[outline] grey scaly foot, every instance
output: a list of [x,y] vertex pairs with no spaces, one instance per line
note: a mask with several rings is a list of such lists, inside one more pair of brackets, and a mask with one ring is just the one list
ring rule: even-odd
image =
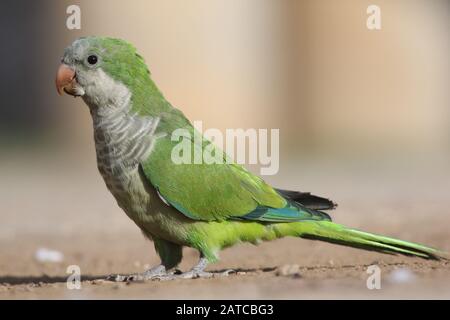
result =
[[142,273],[133,274],[129,275],[112,275],[107,277],[108,281],[109,280],[120,282],[145,281],[164,276],[167,276],[171,274],[169,272],[168,274],[164,265],[158,265]]
[[208,263],[207,258],[201,257],[197,265],[190,270],[186,272],[178,274],[168,274],[152,278],[155,280],[159,280],[163,281],[181,279],[209,278],[218,277],[223,277],[227,276],[235,270],[228,270],[219,273],[209,272],[204,271]]

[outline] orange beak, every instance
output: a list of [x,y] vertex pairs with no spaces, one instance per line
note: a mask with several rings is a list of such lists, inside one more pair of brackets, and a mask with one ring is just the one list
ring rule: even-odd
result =
[[55,84],[56,82],[56,88],[59,94],[61,95],[63,91],[70,94],[73,90],[74,86],[76,83],[75,75],[76,75],[74,70],[65,64],[61,64],[57,72],[56,77]]

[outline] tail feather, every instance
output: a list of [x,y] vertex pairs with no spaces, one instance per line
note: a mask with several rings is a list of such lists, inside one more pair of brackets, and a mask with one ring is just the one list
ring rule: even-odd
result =
[[308,192],[303,192],[295,191],[280,189],[276,189],[276,191],[286,198],[291,200],[310,209],[317,210],[331,210],[336,208],[337,204],[330,200],[329,199],[314,195]]
[[348,228],[342,225],[327,221],[308,221],[301,224],[298,235],[303,238],[318,240],[339,244],[347,246],[386,253],[401,254],[411,256],[415,256],[427,259],[438,259],[443,258],[444,253],[436,249],[419,244],[361,231],[354,229]]

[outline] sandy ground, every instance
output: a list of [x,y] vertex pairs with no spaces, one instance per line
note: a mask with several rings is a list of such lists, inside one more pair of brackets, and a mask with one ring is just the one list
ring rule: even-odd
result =
[[[226,278],[179,280],[166,282],[154,281],[143,283],[116,283],[103,280],[109,274],[139,272],[158,262],[152,243],[146,240],[134,225],[116,205],[106,189],[92,164],[67,172],[66,167],[59,165],[50,166],[44,161],[33,168],[14,162],[4,164],[1,169],[2,182],[0,186],[1,202],[0,247],[0,299],[99,299],[103,298],[122,299],[253,299],[366,298],[373,299],[396,298],[450,298],[450,263],[446,262],[385,255],[313,241],[291,238],[282,239],[257,246],[244,244],[222,251],[220,262],[210,266],[209,270],[217,271],[231,268],[239,271]],[[313,168],[291,175],[287,169],[270,181],[284,186],[298,188],[303,185],[315,191],[320,190],[340,203],[333,215],[336,221],[358,228],[423,243],[450,251],[449,176],[436,174],[436,180],[428,181],[418,177],[411,180],[396,177],[373,179],[358,173],[350,180],[346,174],[316,176]],[[67,265],[79,265],[82,275],[81,290],[70,290],[66,288]],[[63,261],[58,263],[40,262],[34,257],[38,248],[47,248],[60,251],[64,256]],[[369,290],[366,285],[368,265],[377,264],[381,270],[381,290]],[[195,251],[186,248],[181,269],[188,269],[198,259]],[[279,270],[298,265],[298,272],[293,275],[280,275]],[[433,184],[433,188],[416,187],[420,184]]]

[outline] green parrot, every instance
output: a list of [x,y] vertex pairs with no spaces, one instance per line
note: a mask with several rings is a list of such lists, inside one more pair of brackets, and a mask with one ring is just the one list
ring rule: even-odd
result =
[[[218,260],[220,250],[242,242],[257,243],[289,236],[320,240],[343,245],[386,253],[396,253],[430,259],[439,259],[440,254],[438,250],[422,245],[356,230],[332,222],[330,216],[322,211],[336,207],[332,201],[311,194],[274,188],[238,164],[227,161],[223,163],[179,164],[172,161],[172,151],[178,142],[171,138],[173,131],[183,128],[192,150],[209,146],[225,160],[227,155],[205,138],[193,139],[198,133],[181,111],[171,106],[151,79],[149,71],[143,59],[132,45],[123,40],[104,37],[85,37],[76,40],[66,49],[56,76],[56,86],[59,93],[65,92],[76,97],[80,96],[88,106],[92,117],[98,169],[118,204],[142,231],[145,236],[152,241],[161,260],[161,264],[139,274],[113,276],[116,281],[209,277],[228,273],[213,273],[204,271],[207,265]],[[182,249],[185,245],[199,251],[199,262],[190,270],[181,274],[173,271],[182,259]]]

